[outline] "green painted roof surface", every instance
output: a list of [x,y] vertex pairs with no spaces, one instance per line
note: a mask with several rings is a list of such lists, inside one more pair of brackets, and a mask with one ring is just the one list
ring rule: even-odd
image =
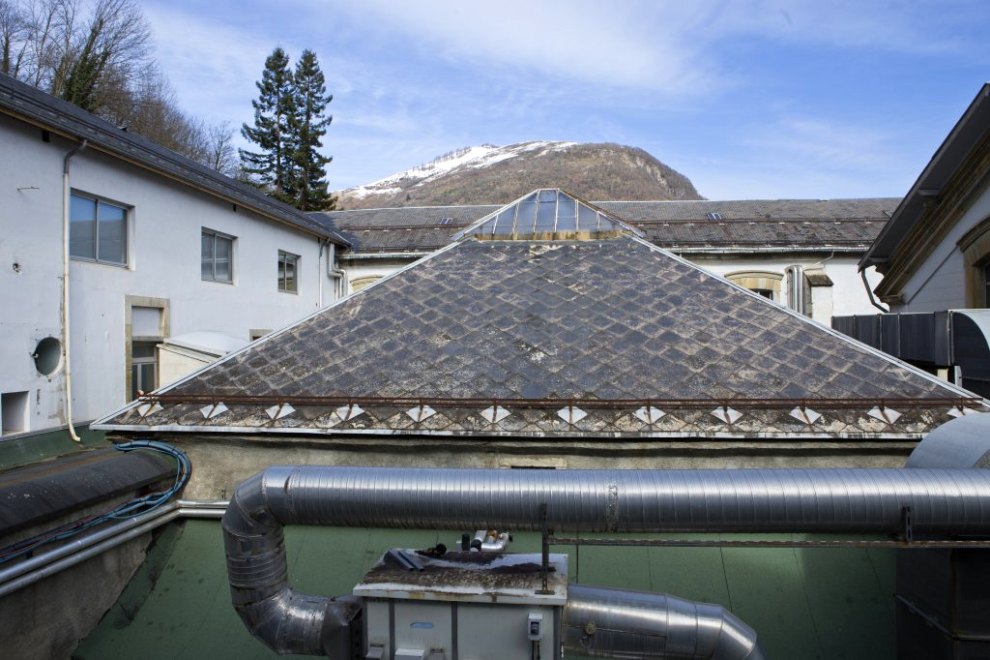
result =
[[[882,660],[895,657],[894,600],[894,551],[886,550],[819,548],[649,548],[643,547],[555,546],[553,552],[569,552],[571,580],[584,584],[664,592],[691,599],[723,604],[756,630],[767,657],[791,659],[834,658]],[[72,656],[78,660],[141,659],[145,660],[248,659],[279,657],[250,636],[231,606],[219,522],[194,520],[165,527],[146,562],[112,610]],[[295,588],[307,593],[330,595],[347,594],[385,550],[392,547],[430,547],[440,541],[452,545],[459,532],[342,529],[293,527],[286,530],[290,577]],[[539,552],[539,535],[516,533],[513,552]],[[725,535],[721,538],[745,538],[738,535]]]

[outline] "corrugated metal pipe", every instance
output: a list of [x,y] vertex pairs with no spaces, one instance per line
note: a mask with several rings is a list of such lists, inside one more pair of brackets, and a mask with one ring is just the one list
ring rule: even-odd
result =
[[[360,605],[351,599],[299,595],[289,587],[282,526],[293,524],[430,529],[487,529],[542,530],[544,524],[554,531],[629,532],[697,531],[710,532],[766,532],[899,533],[909,517],[917,534],[990,534],[990,469],[767,469],[745,470],[477,470],[275,466],[240,484],[223,519],[228,569],[234,605],[249,629],[277,652],[348,657],[349,624],[359,613]],[[708,619],[661,609],[668,618],[671,637],[698,630]]]
[[716,658],[720,660],[763,660],[764,656],[757,642],[756,632],[721,606],[690,601],[669,595],[574,585],[569,585],[567,599],[562,618],[564,650],[588,656],[632,659],[689,658]]

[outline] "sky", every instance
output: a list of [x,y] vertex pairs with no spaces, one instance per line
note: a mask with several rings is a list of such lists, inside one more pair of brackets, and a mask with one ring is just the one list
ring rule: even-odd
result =
[[180,107],[195,117],[236,128],[253,121],[252,107],[265,58],[279,45],[295,60],[307,48],[316,52],[333,100],[327,109],[334,119],[324,140],[331,189],[337,190],[375,181],[461,147],[538,140],[617,143],[639,147],[690,178],[701,195],[713,200],[903,196],[990,75],[990,3],[985,0],[896,1],[784,0],[501,0],[497,2],[438,0],[143,0],[139,3],[152,29],[158,61],[174,88]]

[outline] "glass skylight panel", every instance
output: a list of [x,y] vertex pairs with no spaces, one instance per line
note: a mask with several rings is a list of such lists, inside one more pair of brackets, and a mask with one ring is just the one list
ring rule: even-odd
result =
[[618,228],[610,221],[606,221],[607,225],[603,227],[601,221],[601,215],[593,209],[584,205],[579,205],[578,226],[578,231],[588,231],[592,232],[599,231],[605,231]]
[[556,189],[542,189],[527,195],[470,228],[454,236],[473,235],[496,238],[500,237],[521,239],[558,237],[564,238],[577,232],[591,234],[606,232],[626,231],[641,235],[636,229],[616,220],[568,194]]
[[536,206],[537,204],[534,193],[521,200],[517,205],[517,215],[515,233],[526,235],[534,233],[536,217]]
[[579,204],[574,198],[564,194],[558,195],[557,214],[557,222],[556,231],[561,232],[572,232],[577,230],[577,211]]
[[546,233],[554,231],[556,222],[557,200],[557,196],[556,191],[540,191],[538,195],[537,212],[535,228],[535,233]]

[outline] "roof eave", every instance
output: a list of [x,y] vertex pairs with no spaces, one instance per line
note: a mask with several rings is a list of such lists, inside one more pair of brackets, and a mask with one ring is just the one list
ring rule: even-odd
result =
[[900,243],[922,216],[928,202],[939,195],[945,185],[957,171],[990,126],[990,83],[985,83],[933,156],[908,193],[903,199],[859,263],[860,270],[887,262]]

